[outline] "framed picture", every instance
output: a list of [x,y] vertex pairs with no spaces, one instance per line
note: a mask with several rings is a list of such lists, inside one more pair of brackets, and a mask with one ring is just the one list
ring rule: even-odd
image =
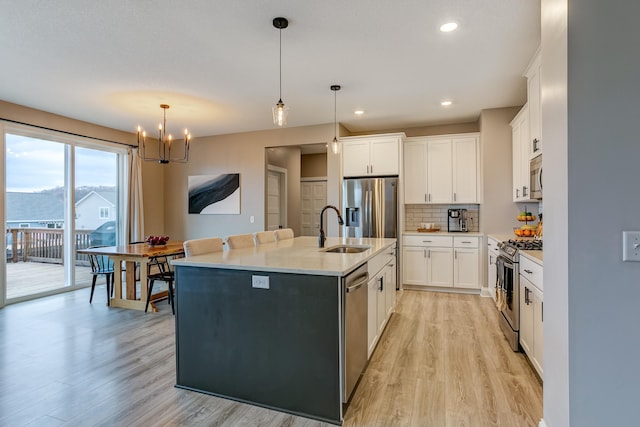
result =
[[240,214],[240,173],[233,174],[207,175],[188,176],[188,214]]

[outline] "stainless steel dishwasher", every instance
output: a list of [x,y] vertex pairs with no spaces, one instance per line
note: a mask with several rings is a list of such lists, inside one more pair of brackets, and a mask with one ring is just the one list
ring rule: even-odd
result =
[[367,283],[369,278],[368,269],[368,263],[364,264],[345,277],[343,286],[344,304],[344,385],[343,402],[347,403],[367,363],[367,324],[368,312]]

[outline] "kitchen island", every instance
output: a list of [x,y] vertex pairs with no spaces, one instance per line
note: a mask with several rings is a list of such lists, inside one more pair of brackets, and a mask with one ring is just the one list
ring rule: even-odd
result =
[[[381,259],[388,255],[397,239],[361,239],[327,238],[326,249],[345,244],[367,248],[359,253],[331,253],[317,247],[317,237],[299,237],[266,245],[183,258],[173,261],[176,272],[176,386],[280,410],[341,425],[343,414],[343,405],[349,397],[345,387],[346,358],[345,353],[345,283],[350,274],[367,266],[377,271]],[[365,303],[364,312],[358,315],[366,326],[368,316]]]

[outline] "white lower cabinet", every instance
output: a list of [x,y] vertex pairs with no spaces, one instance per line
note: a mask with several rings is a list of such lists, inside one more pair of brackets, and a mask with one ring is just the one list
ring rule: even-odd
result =
[[368,289],[368,315],[367,322],[368,358],[372,354],[380,338],[389,319],[395,308],[396,298],[396,286],[397,268],[394,248],[388,252],[378,255],[369,261],[369,269],[370,279],[367,285]]
[[446,248],[440,247],[431,247],[427,249],[427,285],[431,286],[452,287],[454,282],[453,279],[452,259],[453,249],[450,247]]
[[433,235],[415,236],[411,235],[403,237],[403,284],[408,285],[435,287],[445,287],[476,289],[480,289],[479,272],[479,237],[474,236],[470,237],[434,236]]
[[[520,329],[519,336],[520,344],[527,355],[538,374],[542,377],[543,371],[543,297],[541,273],[542,267],[521,256],[520,261]],[[524,272],[527,271],[540,271],[539,277]]]

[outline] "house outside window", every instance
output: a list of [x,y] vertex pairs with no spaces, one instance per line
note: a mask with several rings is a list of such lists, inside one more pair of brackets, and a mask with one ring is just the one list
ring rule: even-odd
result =
[[102,219],[109,219],[109,207],[100,207],[99,210],[99,218]]

